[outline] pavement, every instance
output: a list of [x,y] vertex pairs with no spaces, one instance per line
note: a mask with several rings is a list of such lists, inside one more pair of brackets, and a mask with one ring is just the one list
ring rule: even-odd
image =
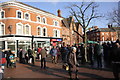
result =
[[[47,68],[45,69],[41,69],[40,66],[40,61],[36,61],[34,66],[30,64],[22,64],[17,62],[16,65],[18,66],[15,68],[7,68],[5,67],[4,73],[4,77],[5,79],[16,78],[21,80],[21,79],[25,78],[26,79],[28,78],[31,79],[29,78],[34,79],[32,78],[36,79],[35,78],[40,79],[49,78],[47,79],[51,80],[58,78],[56,79],[58,80],[58,79],[63,80],[62,78],[69,78],[68,72],[62,68],[62,63],[60,62],[56,64],[53,63],[49,60],[47,60]],[[84,66],[80,65],[82,66],[78,67],[78,78],[81,79],[79,80],[84,79],[96,80],[101,79],[99,80],[103,79],[101,80],[106,79],[104,80],[109,79],[115,78],[114,77],[112,73],[111,70],[104,69],[100,69],[94,68],[88,66]]]

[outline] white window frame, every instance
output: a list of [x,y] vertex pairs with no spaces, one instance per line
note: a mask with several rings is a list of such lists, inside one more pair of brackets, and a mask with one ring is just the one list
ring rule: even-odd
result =
[[[44,16],[42,19],[42,22],[43,24],[47,24],[47,20]],[[45,23],[43,21],[43,19],[45,19]]]
[[[24,15],[24,19],[27,20],[31,20],[30,15],[30,13],[29,12],[25,12]],[[29,15],[28,19],[25,18],[26,13],[27,14]]]
[[[37,27],[37,31],[36,29],[37,33],[37,36],[41,36],[44,34],[42,33],[43,31],[42,27],[38,26]],[[41,29],[40,34],[41,35],[38,35],[38,28],[40,28]]]
[[[39,21],[40,23],[41,22],[41,18],[40,16],[37,16],[36,18],[38,23]],[[40,19],[40,21],[38,19],[38,17],[39,17]]]
[[[60,37],[60,30],[57,29],[53,29],[53,37],[59,37]],[[56,30],[57,32],[57,36],[56,35]]]
[[23,12],[20,10],[16,10],[16,18],[18,18],[18,12],[21,12],[21,18],[18,19],[23,19]]
[[[23,35],[23,25],[20,21],[20,23],[16,23],[16,34],[19,35]],[[19,24],[22,25],[22,33],[20,34],[18,34],[18,30],[17,27]]]
[[[55,20],[53,20],[54,26],[59,26],[59,22]],[[57,25],[54,24],[57,22]]]
[[0,22],[0,32],[1,30],[1,26],[4,25],[4,33],[2,34],[0,34],[1,35],[5,35],[5,25],[3,22]]
[[0,9],[0,17],[2,20],[1,12],[4,12],[4,19],[5,17],[5,11],[2,9]]
[[[42,32],[42,36],[44,37],[47,37],[47,28],[45,27],[43,27]],[[46,29],[46,35],[44,36],[43,33],[44,31],[43,30]]]
[[57,37],[60,37],[60,30],[57,30]]
[[[25,35],[31,35],[31,26],[28,24],[26,24],[24,25],[25,29]],[[29,34],[26,34],[26,26],[29,26]]]

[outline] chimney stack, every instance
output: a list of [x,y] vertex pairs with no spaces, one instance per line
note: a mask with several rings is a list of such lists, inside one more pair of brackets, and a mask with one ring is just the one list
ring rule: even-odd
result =
[[57,12],[58,12],[58,17],[61,17],[61,10],[59,8]]
[[110,24],[109,23],[108,28],[111,28],[112,26],[112,24]]
[[98,26],[94,26],[94,29],[98,29]]
[[93,28],[89,28],[89,31],[93,30],[91,29]]

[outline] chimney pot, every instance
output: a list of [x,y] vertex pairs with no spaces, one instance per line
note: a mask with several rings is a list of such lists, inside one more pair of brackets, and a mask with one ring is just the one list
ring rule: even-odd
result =
[[57,12],[58,12],[58,17],[61,17],[61,10],[59,8]]

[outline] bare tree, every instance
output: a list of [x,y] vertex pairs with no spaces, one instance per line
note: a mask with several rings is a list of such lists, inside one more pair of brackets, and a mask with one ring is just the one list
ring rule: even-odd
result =
[[96,9],[98,8],[96,7],[100,7],[94,2],[87,3],[83,2],[79,5],[77,5],[75,4],[67,8],[71,9],[70,10],[70,13],[74,16],[76,20],[80,25],[83,29],[83,31],[84,35],[79,34],[79,32],[75,30],[73,31],[75,32],[82,37],[85,44],[85,56],[87,62],[87,56],[86,58],[87,54],[87,48],[86,50],[87,44],[87,37],[86,32],[89,25],[93,19],[101,17],[103,17],[98,14]]
[[113,11],[108,14],[107,19],[108,21],[109,19],[109,23],[112,24],[117,24],[115,25],[120,26],[120,10],[116,9],[113,10]]

